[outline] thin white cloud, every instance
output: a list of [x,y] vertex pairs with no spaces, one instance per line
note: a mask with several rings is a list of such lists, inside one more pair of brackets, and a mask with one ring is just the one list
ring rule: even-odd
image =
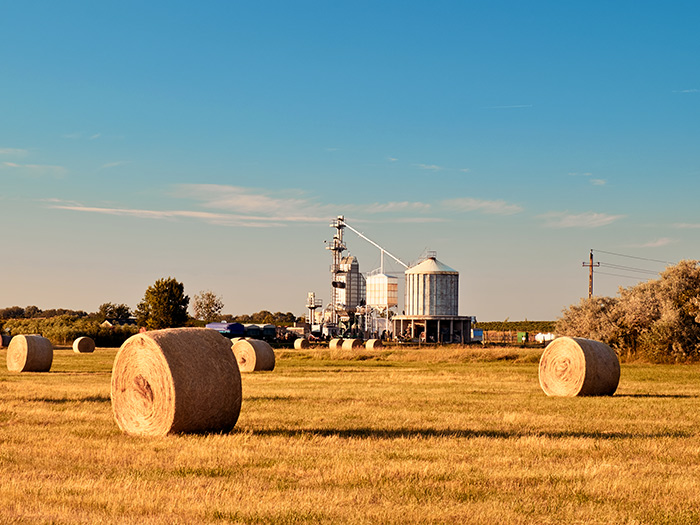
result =
[[673,227],[681,229],[700,229],[700,223],[674,223]]
[[640,244],[634,245],[630,245],[630,247],[641,248],[654,248],[663,247],[677,242],[677,240],[665,237],[654,240]]
[[468,168],[461,168],[463,169],[459,169],[459,171],[465,173],[469,173],[470,171],[470,169]]
[[101,137],[101,133],[96,133],[92,135],[91,135],[88,140],[95,140]]
[[421,169],[425,170],[436,171],[440,171],[446,168],[444,168],[438,165],[432,164],[417,164],[416,166]]
[[503,215],[512,215],[524,211],[522,207],[516,204],[509,203],[502,200],[483,200],[472,198],[458,198],[441,201],[442,206],[448,209],[467,212],[470,211],[478,211],[486,214]]
[[624,215],[613,215],[604,213],[588,212],[577,214],[572,214],[565,212],[552,212],[537,216],[544,220],[546,227],[559,228],[595,228],[608,225],[624,217]]
[[67,169],[61,166],[49,165],[27,164],[19,164],[11,162],[0,163],[0,169],[9,169],[20,176],[33,177],[54,177],[59,178],[67,173]]
[[700,89],[684,89],[682,90],[675,90],[672,92],[677,93],[687,94],[690,93],[699,93],[700,91]]
[[117,161],[115,162],[107,163],[101,166],[100,169],[108,169],[128,164],[131,162],[129,161]]
[[392,157],[391,156],[386,159],[390,162],[397,162],[398,160],[398,158]]
[[600,186],[606,185],[607,183],[608,182],[604,179],[590,179],[590,183],[593,185]]
[[534,106],[531,104],[519,104],[517,105],[510,105],[490,106],[485,109],[513,109],[530,108]]
[[0,156],[20,157],[24,157],[28,155],[28,151],[24,149],[16,148],[0,148]]

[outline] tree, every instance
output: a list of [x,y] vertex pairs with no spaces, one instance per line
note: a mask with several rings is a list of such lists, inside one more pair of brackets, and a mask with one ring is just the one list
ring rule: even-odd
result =
[[216,321],[221,318],[221,312],[224,306],[222,298],[213,293],[211,290],[206,291],[202,291],[198,294],[194,296],[193,303],[194,317],[208,323]]
[[25,317],[25,313],[24,308],[17,306],[13,306],[1,310],[0,316],[4,319],[16,319]]
[[668,267],[657,280],[652,280],[621,290],[618,298],[600,298],[582,299],[579,305],[573,305],[563,312],[563,316],[557,323],[557,332],[564,335],[587,337],[605,342],[628,356],[639,355],[656,362],[688,361],[700,359],[700,268],[697,261],[682,261],[676,265]]
[[24,316],[27,318],[33,318],[41,316],[42,312],[42,310],[38,308],[38,307],[34,305],[29,305],[31,306],[27,306],[24,310]]
[[148,287],[142,300],[138,305],[135,314],[138,324],[152,330],[174,327],[184,326],[188,320],[187,308],[190,300],[188,296],[184,294],[184,285],[172,277],[158,279],[154,284]]
[[110,302],[106,302],[99,306],[97,314],[99,318],[106,319],[129,319],[131,316],[131,312],[129,307],[125,304],[114,304]]

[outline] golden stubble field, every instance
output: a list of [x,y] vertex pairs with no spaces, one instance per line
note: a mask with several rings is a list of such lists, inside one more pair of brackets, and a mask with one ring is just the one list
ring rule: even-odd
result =
[[620,387],[612,398],[547,398],[537,384],[537,350],[451,348],[342,352],[323,350],[279,351],[275,371],[243,375],[243,404],[239,422],[231,434],[179,435],[155,439],[124,436],[114,423],[109,395],[111,368],[116,349],[99,349],[93,354],[78,355],[67,349],[57,349],[50,373],[9,374],[5,366],[6,350],[0,350],[0,523],[284,523],[700,523],[700,366],[623,364]]

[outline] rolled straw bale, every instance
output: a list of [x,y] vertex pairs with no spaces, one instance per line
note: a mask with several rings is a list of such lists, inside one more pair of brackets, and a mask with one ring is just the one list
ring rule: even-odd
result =
[[232,346],[237,342],[240,340],[242,340],[246,338],[244,337],[235,337],[230,339],[231,343],[231,347]]
[[18,335],[13,337],[9,344],[6,357],[8,370],[14,372],[48,372],[51,367],[53,359],[53,347],[51,342],[47,339],[39,335]]
[[244,339],[235,343],[232,348],[234,354],[241,372],[266,371],[274,370],[275,365],[275,355],[271,346],[265,341],[254,339]]
[[306,349],[310,347],[309,340],[305,338],[298,338],[294,340],[294,348],[297,349]]
[[83,336],[74,340],[72,347],[75,353],[90,353],[94,352],[95,348],[95,344],[94,340],[87,336]]
[[332,350],[336,350],[342,348],[343,343],[343,339],[341,338],[335,338],[330,340],[329,345],[329,349]]
[[381,339],[370,339],[366,342],[365,346],[367,350],[371,350],[384,347]]
[[111,377],[111,395],[113,414],[120,429],[130,435],[162,436],[168,434],[213,431],[231,431],[239,417],[242,397],[240,373],[228,339],[213,330],[202,328],[176,328],[144,332],[134,335],[123,343],[116,355]]
[[620,366],[618,358],[614,351],[606,344],[598,341],[582,338],[560,337],[552,341],[545,349],[541,357],[539,365],[539,380],[541,388],[549,396],[561,396],[612,395],[616,391],[620,377]]
[[363,344],[362,340],[358,339],[347,339],[343,341],[342,345],[342,349],[345,350],[350,350],[358,348],[363,346]]

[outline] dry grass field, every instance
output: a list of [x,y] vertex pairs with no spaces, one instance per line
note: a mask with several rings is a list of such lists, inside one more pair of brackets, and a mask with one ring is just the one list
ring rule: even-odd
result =
[[283,523],[551,523],[688,524],[700,521],[700,366],[623,364],[621,382],[615,396],[603,398],[547,398],[540,389],[537,377],[538,350],[445,348],[339,352],[320,350],[279,351],[276,370],[244,375],[242,415],[233,433],[141,438],[121,434],[113,419],[109,394],[111,366],[116,349],[99,349],[93,354],[78,355],[67,349],[56,350],[51,373],[12,374],[4,367],[6,350],[0,350],[0,523],[91,523]]

